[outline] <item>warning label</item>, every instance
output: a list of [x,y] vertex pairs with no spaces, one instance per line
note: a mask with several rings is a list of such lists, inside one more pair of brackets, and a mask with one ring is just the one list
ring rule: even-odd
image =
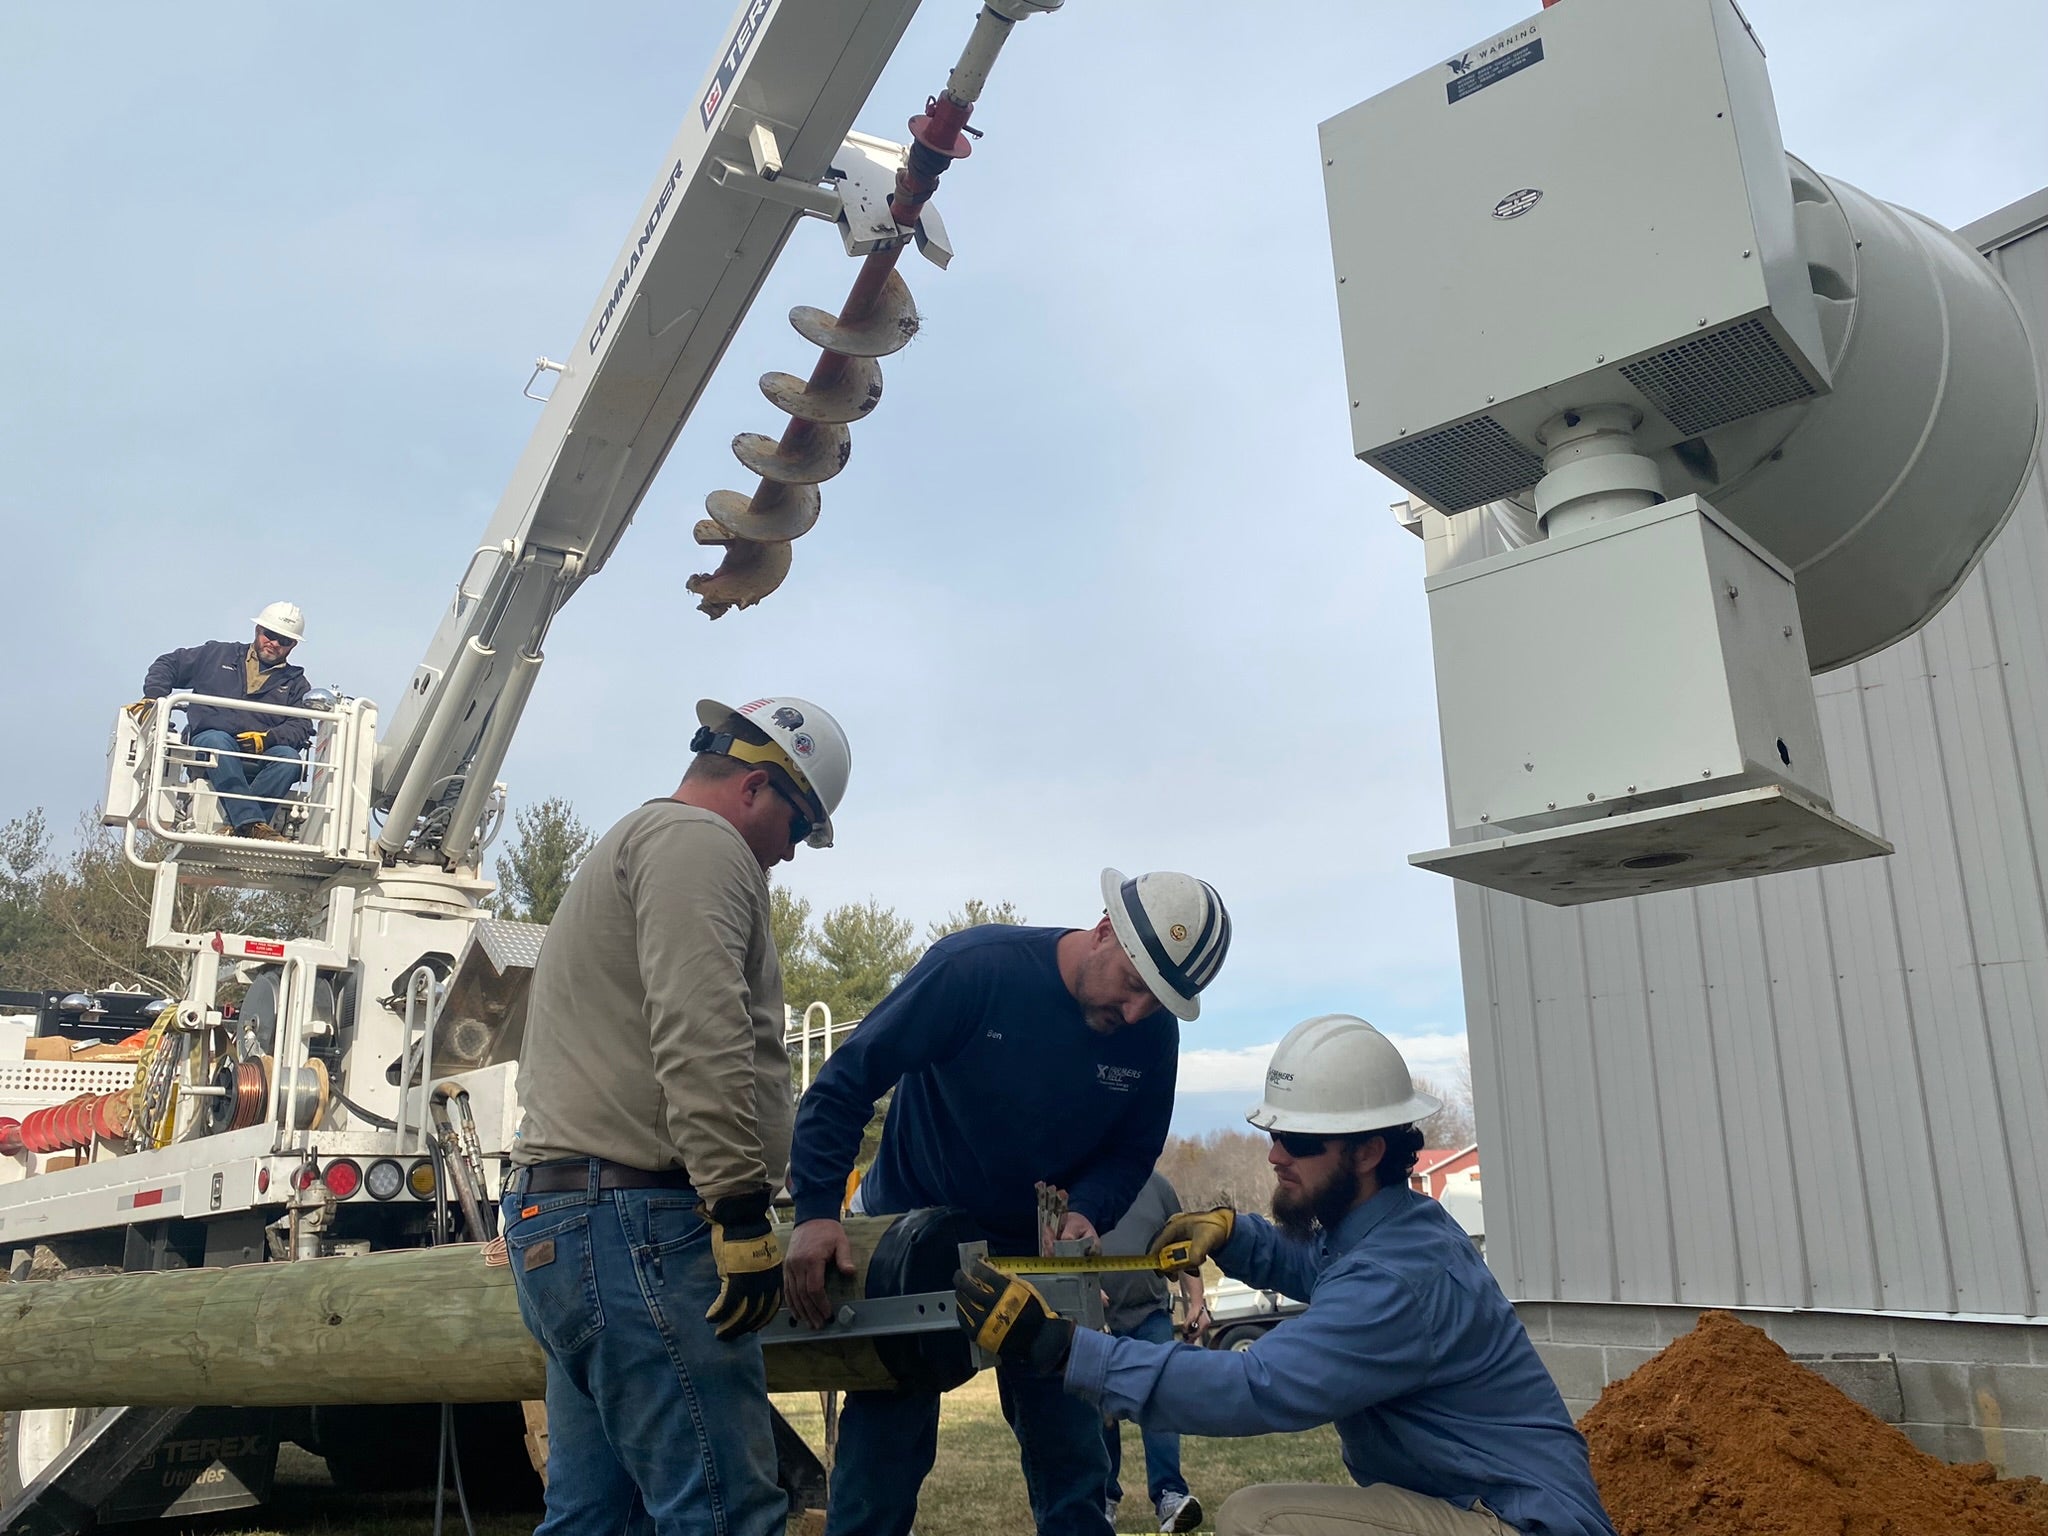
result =
[[1509,51],[1484,59],[1476,59],[1470,54],[1448,64],[1454,76],[1446,85],[1448,103],[1453,105],[1490,86],[1543,60],[1543,40],[1537,38]]

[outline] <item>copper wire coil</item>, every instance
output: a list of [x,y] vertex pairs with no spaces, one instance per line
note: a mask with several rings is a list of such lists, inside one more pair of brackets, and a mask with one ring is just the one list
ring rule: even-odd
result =
[[258,1124],[264,1117],[267,1093],[266,1075],[262,1063],[245,1061],[235,1064],[231,1082],[222,1085],[231,1087],[233,1110],[227,1129],[237,1130]]
[[223,1062],[214,1070],[211,1084],[222,1093],[210,1100],[206,1112],[208,1135],[246,1128],[261,1122],[266,1107],[267,1085],[265,1070],[261,1061]]

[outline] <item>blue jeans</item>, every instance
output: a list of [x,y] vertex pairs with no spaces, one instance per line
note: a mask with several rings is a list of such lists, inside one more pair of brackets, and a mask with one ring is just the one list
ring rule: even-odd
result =
[[[1165,1492],[1188,1493],[1188,1487],[1180,1468],[1180,1435],[1174,1432],[1139,1426],[1144,1451],[1150,1501],[1156,1506]],[[1105,1424],[1103,1432],[1108,1458],[1107,1498],[1119,1502],[1125,1495],[1119,1480],[1122,1446],[1122,1421]],[[1175,1335],[1170,1317],[1163,1311],[1153,1311],[1128,1330],[1114,1330],[1125,1336],[1162,1344],[1174,1343]]]
[[759,1337],[719,1342],[704,1316],[719,1287],[707,1225],[697,1213],[697,1196],[687,1189],[596,1190],[587,1191],[523,1195],[509,1192],[502,1203],[503,1224],[522,1317],[545,1353],[549,1450],[545,1516],[535,1536],[784,1536],[788,1500],[776,1481],[776,1459]]
[[[940,1395],[916,1392],[850,1392],[842,1408],[825,1536],[906,1536],[914,1519],[919,1491],[936,1458]],[[1109,1536],[1110,1527],[1102,1506],[1107,1468],[1097,1409],[1064,1391],[1060,1375],[1038,1375],[1000,1366],[997,1375],[1002,1412],[1017,1438],[1034,1521],[1040,1536]]]
[[[265,748],[260,766],[247,758],[220,755],[205,776],[220,798],[224,814],[236,830],[260,821],[268,821],[278,807],[274,802],[283,798],[301,777],[303,765],[297,748],[276,745]],[[244,745],[234,736],[222,730],[203,730],[190,737],[190,746],[225,753],[245,752]],[[261,802],[241,797],[250,795],[265,797]]]

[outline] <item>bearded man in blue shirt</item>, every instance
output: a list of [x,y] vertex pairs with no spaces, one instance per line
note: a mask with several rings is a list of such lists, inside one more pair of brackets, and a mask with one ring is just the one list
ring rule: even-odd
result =
[[1298,1025],[1274,1051],[1263,1101],[1247,1118],[1273,1136],[1274,1221],[1224,1208],[1180,1214],[1163,1227],[1155,1253],[1186,1242],[1188,1268],[1213,1255],[1224,1274],[1309,1301],[1307,1311],[1276,1326],[1244,1352],[1218,1352],[1081,1331],[1049,1311],[1030,1283],[983,1265],[955,1277],[962,1325],[1010,1365],[1057,1375],[1068,1392],[1149,1427],[1196,1435],[1242,1436],[1336,1425],[1353,1486],[1266,1484],[1242,1489],[1219,1510],[1216,1536],[1615,1536],[1591,1476],[1586,1446],[1512,1308],[1461,1228],[1439,1203],[1406,1183],[1423,1138],[1414,1125],[1441,1106],[1416,1090],[1397,1049],[1361,1018],[1329,1014]]
[[[827,1060],[798,1106],[788,1182],[797,1220],[785,1261],[785,1293],[791,1313],[816,1328],[829,1319],[826,1266],[853,1273],[851,1251],[839,1217],[848,1178],[875,1100],[894,1089],[878,1152],[855,1193],[853,1212],[872,1216],[943,1206],[966,1212],[997,1254],[1037,1254],[1037,1183],[1056,1185],[1069,1195],[1061,1239],[1092,1240],[1118,1223],[1149,1176],[1167,1136],[1180,1046],[1177,1023],[1199,1016],[1198,995],[1219,972],[1230,944],[1230,919],[1212,886],[1180,873],[1152,873],[1130,879],[1104,870],[1105,917],[1090,929],[979,926],[940,940]],[[850,1392],[842,1413],[826,1523],[826,1536],[908,1536],[922,1482],[936,1458],[938,1391]],[[1111,1536],[1103,1500],[1109,1465],[1099,1415],[1043,1374],[1005,1367],[997,1371],[1002,1409],[1016,1437],[1039,1536]]]

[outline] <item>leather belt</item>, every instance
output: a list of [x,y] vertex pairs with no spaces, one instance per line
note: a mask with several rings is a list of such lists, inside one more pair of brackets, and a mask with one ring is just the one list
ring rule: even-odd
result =
[[528,1166],[514,1172],[515,1192],[540,1194],[584,1192],[589,1189],[592,1164],[598,1171],[597,1187],[601,1190],[654,1188],[669,1189],[689,1189],[691,1185],[687,1172],[681,1169],[647,1170],[599,1158],[558,1161]]

